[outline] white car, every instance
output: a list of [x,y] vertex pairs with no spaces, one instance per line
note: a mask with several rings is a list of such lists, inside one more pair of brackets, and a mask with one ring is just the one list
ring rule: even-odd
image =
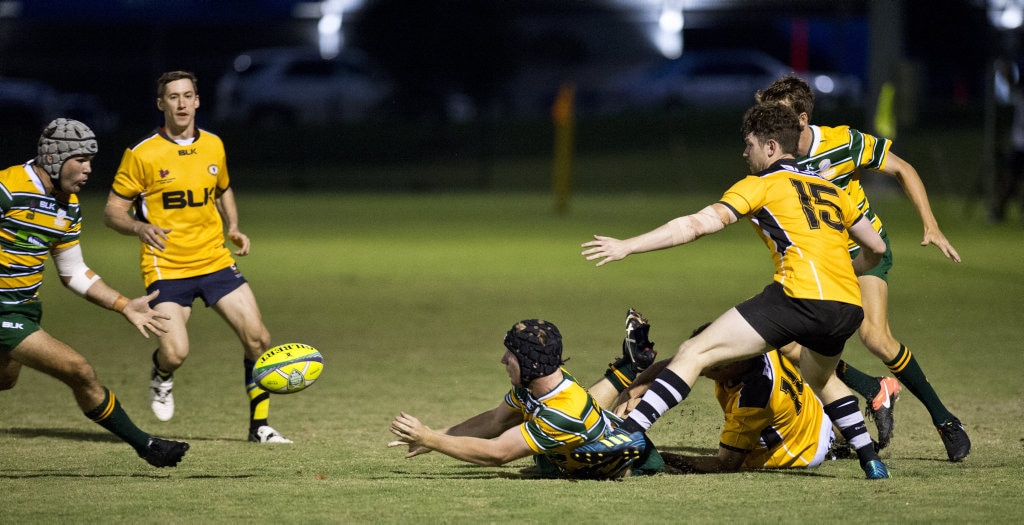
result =
[[[662,61],[614,81],[608,91],[612,106],[621,108],[641,108],[665,110],[682,109],[746,108],[753,104],[755,92],[765,88],[778,78],[793,73],[793,69],[764,52],[754,50],[685,51],[679,58]],[[862,89],[860,80],[856,76],[821,72],[796,73],[806,80],[815,92],[815,107],[827,108],[842,107],[859,107],[862,103]]]
[[344,51],[336,57],[329,59],[321,58],[315,50],[300,48],[270,48],[244,52],[237,56],[228,72],[220,78],[217,86],[214,113],[215,119],[221,122],[243,122],[265,127],[288,125],[317,125],[344,122],[360,122],[381,116],[394,90],[393,83],[371,65],[364,55],[355,51]]

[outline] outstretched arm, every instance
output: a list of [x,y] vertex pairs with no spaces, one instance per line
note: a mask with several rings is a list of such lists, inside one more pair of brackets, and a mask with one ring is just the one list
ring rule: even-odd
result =
[[409,453],[404,457],[409,458],[434,449],[456,459],[484,466],[496,466],[534,454],[517,426],[522,420],[521,415],[501,405],[490,411],[483,413],[455,426],[439,431],[435,431],[424,425],[416,418],[403,412],[394,419],[389,429],[398,439],[389,443],[389,447],[408,445]]
[[84,262],[80,245],[77,244],[53,253],[53,258],[62,282],[68,288],[95,304],[122,313],[146,338],[150,337],[148,331],[159,335],[167,332],[161,322],[170,318],[166,315],[149,308],[149,301],[157,297],[159,291],[130,300],[108,285],[93,271]]
[[601,266],[609,262],[620,260],[631,254],[660,250],[691,242],[702,236],[717,232],[738,220],[731,210],[722,204],[716,203],[706,207],[697,213],[677,218],[651,231],[625,240],[595,235],[593,240],[585,243],[581,246],[588,249],[581,253],[588,261],[600,259],[595,266]]
[[956,262],[961,262],[960,256],[943,234],[932,211],[924,184],[915,168],[909,163],[890,152],[885,167],[882,172],[897,179],[902,188],[915,207],[921,219],[924,230],[921,246],[932,244],[939,248],[946,257]]
[[687,456],[665,452],[660,452],[667,466],[673,467],[685,473],[722,473],[739,471],[749,452],[742,452],[720,447],[716,456]]

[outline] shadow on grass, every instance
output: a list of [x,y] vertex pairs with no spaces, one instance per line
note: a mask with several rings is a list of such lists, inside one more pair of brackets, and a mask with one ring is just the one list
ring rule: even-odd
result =
[[0,430],[0,435],[4,434],[18,437],[31,438],[47,437],[77,441],[100,442],[112,442],[119,443],[123,441],[112,434],[103,431],[93,432],[64,428],[13,428]]
[[[24,438],[55,438],[76,441],[122,443],[121,439],[110,433],[102,430],[88,431],[66,428],[34,428],[23,427],[19,428],[0,429],[0,436],[7,435]],[[191,436],[186,441],[233,441],[248,442],[247,438],[200,437]],[[151,435],[163,437],[161,433],[155,433]]]

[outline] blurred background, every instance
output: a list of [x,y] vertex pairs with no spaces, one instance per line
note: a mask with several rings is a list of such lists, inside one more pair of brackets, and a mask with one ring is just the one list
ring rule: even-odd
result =
[[[0,0],[0,159],[5,167],[31,158],[39,130],[56,115],[77,117],[96,129],[101,141],[92,191],[105,191],[124,149],[163,121],[155,106],[155,80],[164,70],[189,69],[200,78],[199,124],[224,137],[236,187],[300,190],[319,189],[412,191],[487,190],[551,183],[552,159],[560,156],[582,190],[621,189],[631,177],[655,188],[682,189],[704,169],[716,168],[732,180],[743,167],[738,124],[755,91],[790,71],[806,76],[817,92],[816,123],[849,125],[896,140],[894,149],[926,175],[935,167],[941,179],[928,190],[985,196],[992,189],[1010,126],[1008,89],[1018,82],[1018,47],[1024,0],[349,0]],[[619,153],[628,158],[664,157],[665,167],[642,166],[646,178],[637,179],[624,162],[618,173],[588,178],[589,164]],[[702,152],[729,156],[728,169],[699,164]],[[424,166],[434,166],[429,172],[405,175]],[[528,158],[518,171],[507,167]]]

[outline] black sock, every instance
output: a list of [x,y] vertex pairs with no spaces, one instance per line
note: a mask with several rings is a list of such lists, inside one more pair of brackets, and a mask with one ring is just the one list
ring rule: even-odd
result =
[[173,376],[173,372],[168,372],[162,369],[160,366],[157,356],[159,349],[153,351],[152,357],[153,365],[153,378],[159,377],[164,380],[171,378]]
[[248,359],[244,359],[243,362],[245,370],[245,381],[247,393],[250,400],[250,432],[254,432],[260,427],[268,424],[269,405],[270,395],[267,391],[259,387],[253,379],[252,370],[255,361]]

